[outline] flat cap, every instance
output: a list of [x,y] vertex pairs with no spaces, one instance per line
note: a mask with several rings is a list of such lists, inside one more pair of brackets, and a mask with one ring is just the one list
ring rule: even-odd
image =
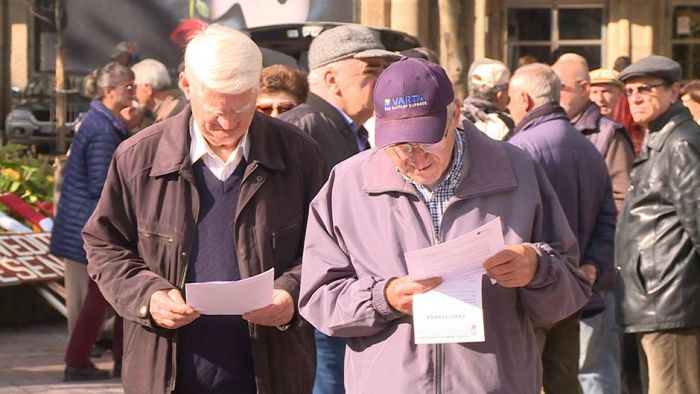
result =
[[309,69],[313,69],[341,60],[349,58],[356,58],[358,59],[376,57],[382,57],[395,60],[401,57],[401,55],[386,50],[379,37],[378,33],[365,26],[357,24],[346,24],[324,31],[313,40],[310,45],[308,55],[308,63]]
[[591,85],[602,84],[613,84],[619,87],[623,88],[624,84],[618,79],[618,72],[612,69],[599,68],[589,72],[590,81]]
[[651,55],[641,59],[622,70],[617,78],[624,82],[633,77],[656,77],[661,78],[669,82],[679,82],[682,78],[682,70],[679,63],[665,56]]

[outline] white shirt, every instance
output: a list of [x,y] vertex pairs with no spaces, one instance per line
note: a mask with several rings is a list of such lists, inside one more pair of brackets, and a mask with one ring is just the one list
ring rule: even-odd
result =
[[241,158],[248,159],[250,147],[249,148],[248,129],[240,140],[238,145],[225,162],[218,156],[213,151],[208,143],[204,138],[196,122],[191,121],[190,134],[191,140],[191,144],[189,153],[191,161],[194,165],[201,158],[203,163],[219,180],[224,181],[232,174],[240,162]]

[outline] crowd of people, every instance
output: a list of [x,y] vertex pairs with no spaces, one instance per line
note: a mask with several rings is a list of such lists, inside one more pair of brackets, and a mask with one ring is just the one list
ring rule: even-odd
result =
[[[636,393],[633,372],[639,369],[640,393],[700,393],[700,80],[684,84],[680,65],[670,58],[653,55],[632,62],[622,57],[614,69],[590,69],[585,57],[565,52],[550,65],[525,57],[514,71],[495,59],[476,59],[467,71],[468,97],[460,99],[432,50],[424,47],[398,53],[387,51],[374,30],[350,23],[324,31],[313,40],[308,52],[308,72],[285,65],[262,66],[262,52],[248,36],[227,27],[212,24],[189,41],[175,87],[165,65],[154,59],[137,60],[133,44],[114,52],[112,61],[94,72],[84,85],[94,98],[71,147],[52,237],[51,252],[65,261],[70,338],[65,360],[65,381],[120,378],[126,392],[223,393],[407,393],[411,392],[526,393]],[[440,287],[442,277],[417,280],[409,275],[405,253],[452,241],[499,217],[506,246],[483,262],[483,342],[415,344],[412,297]],[[276,278],[269,306],[234,316],[204,315],[188,304],[183,292],[185,283],[236,281],[272,269]],[[96,368],[89,356],[110,305],[115,314],[112,373]]]

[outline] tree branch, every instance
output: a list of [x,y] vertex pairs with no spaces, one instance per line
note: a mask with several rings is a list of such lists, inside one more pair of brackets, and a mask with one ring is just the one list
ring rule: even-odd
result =
[[30,14],[35,17],[47,23],[51,24],[53,21],[49,18],[41,14],[41,13],[36,7],[33,0],[23,0]]

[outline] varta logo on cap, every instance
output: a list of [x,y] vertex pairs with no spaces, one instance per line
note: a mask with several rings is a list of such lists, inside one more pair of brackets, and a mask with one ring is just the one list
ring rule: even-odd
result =
[[384,111],[390,111],[418,107],[429,105],[428,104],[423,95],[407,95],[407,96],[403,96],[384,99]]

